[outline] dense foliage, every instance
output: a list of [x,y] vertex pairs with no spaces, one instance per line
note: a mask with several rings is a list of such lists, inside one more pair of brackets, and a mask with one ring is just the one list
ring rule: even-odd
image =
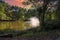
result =
[[[33,0],[28,1],[31,2],[33,4],[34,4],[32,8],[33,8],[35,9],[31,9],[27,10],[19,7],[14,6],[10,6],[6,3],[2,1],[0,1],[0,20],[19,20],[19,19],[23,20],[27,18],[27,19],[34,16],[38,17],[41,22],[41,24],[40,24],[43,28],[43,29],[47,28],[45,29],[50,29],[59,28],[60,20],[60,15],[59,17],[60,13],[60,0],[59,2],[55,4],[55,2],[58,2],[54,0],[53,1],[51,0],[48,1],[48,0],[45,1],[43,0],[44,4],[43,2],[42,6],[36,4],[40,1],[38,0],[39,1]],[[34,1],[34,2],[33,3],[33,1]],[[55,11],[55,9],[56,9],[56,10]]]

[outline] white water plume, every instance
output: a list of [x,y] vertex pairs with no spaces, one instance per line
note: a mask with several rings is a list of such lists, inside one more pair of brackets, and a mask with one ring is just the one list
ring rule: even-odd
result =
[[31,17],[29,22],[31,27],[38,27],[40,24],[40,22],[38,18],[36,17]]

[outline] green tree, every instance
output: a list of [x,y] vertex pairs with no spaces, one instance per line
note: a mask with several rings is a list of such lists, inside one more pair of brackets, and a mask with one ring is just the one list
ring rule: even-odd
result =
[[6,6],[5,13],[6,15],[12,19],[10,20],[18,20],[20,17],[21,19],[24,13],[23,9],[21,8],[19,8],[15,6],[8,6],[7,8]]
[[7,5],[5,2],[1,1],[0,2],[0,20],[5,20],[7,16],[4,14],[4,11],[6,10],[4,10]]

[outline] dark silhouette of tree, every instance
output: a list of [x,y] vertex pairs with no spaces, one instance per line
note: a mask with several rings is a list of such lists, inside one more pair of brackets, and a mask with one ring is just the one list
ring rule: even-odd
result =
[[56,12],[57,17],[60,21],[60,15],[59,17],[60,13],[60,0],[59,0],[58,5]]

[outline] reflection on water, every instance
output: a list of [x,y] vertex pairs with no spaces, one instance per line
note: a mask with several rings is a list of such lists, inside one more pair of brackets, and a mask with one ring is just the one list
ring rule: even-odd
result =
[[0,21],[0,30],[7,29],[20,30],[25,30],[31,28],[39,27],[40,22],[38,18],[36,17],[33,17],[29,18],[29,21],[24,21],[20,20],[14,21]]
[[31,28],[28,23],[27,25],[25,22],[21,21],[0,21],[0,30],[9,29],[17,30],[21,30],[29,28]]

